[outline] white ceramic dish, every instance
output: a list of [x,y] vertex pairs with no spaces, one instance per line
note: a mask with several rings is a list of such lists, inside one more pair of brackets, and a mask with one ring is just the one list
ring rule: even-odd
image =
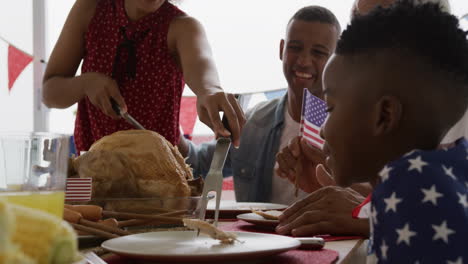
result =
[[195,231],[166,231],[162,232],[152,232],[125,236],[108,240],[102,243],[102,248],[119,255],[135,258],[171,262],[184,262],[188,261],[199,262],[213,262],[220,263],[227,260],[244,260],[268,256],[294,249],[300,246],[300,242],[293,238],[277,235],[246,232],[232,232],[237,234],[239,240],[232,244],[220,244],[220,242],[202,234],[198,238]]
[[[270,203],[257,203],[243,202],[239,202],[227,200],[221,200],[220,205],[220,213],[235,213],[239,214],[242,213],[247,213],[252,212],[252,209],[259,210],[283,210],[287,208],[287,205]],[[209,211],[215,211],[215,200],[211,200],[208,202],[207,209]]]
[[263,227],[274,228],[279,224],[279,220],[269,220],[257,214],[253,213],[247,213],[243,214],[237,215],[237,219],[238,219]]

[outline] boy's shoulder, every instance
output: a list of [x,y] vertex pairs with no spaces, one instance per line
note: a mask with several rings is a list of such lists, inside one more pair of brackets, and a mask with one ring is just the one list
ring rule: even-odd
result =
[[449,204],[454,203],[458,204],[463,209],[468,208],[468,141],[461,139],[455,143],[453,147],[428,151],[418,150],[411,151],[400,158],[387,164],[379,173],[380,178],[380,182],[374,190],[373,197],[376,205],[380,203],[388,212],[388,201],[397,202],[405,199],[406,209],[416,208],[421,204],[438,206],[445,203]]
[[468,141],[464,137],[455,142],[452,147],[426,151],[422,150],[414,150],[404,155],[400,158],[387,164],[379,173],[382,184],[398,184],[415,182],[418,185],[425,183],[453,182],[463,183],[466,187],[468,183]]
[[390,163],[380,172],[381,182],[375,189],[372,195],[372,210],[371,214],[372,234],[371,252],[375,253],[379,259],[385,259],[390,263],[396,263],[401,262],[401,256],[407,256],[408,262],[433,263],[444,263],[447,259],[452,260],[460,256],[467,257],[466,245],[468,241],[468,228],[466,224],[468,220],[468,166],[467,151],[468,143],[464,140],[459,140],[453,148],[428,151],[413,151]]
[[[464,138],[457,141],[453,147],[444,149],[440,149],[429,151],[415,150],[406,154],[399,159],[389,163],[379,173],[381,181],[375,188],[372,196],[375,209],[379,211],[390,212],[392,207],[401,217],[416,217],[421,216],[423,211],[430,215],[436,211],[445,210],[445,208],[458,208],[454,213],[457,211],[463,214],[468,211],[468,143]],[[415,216],[416,211],[421,210]]]

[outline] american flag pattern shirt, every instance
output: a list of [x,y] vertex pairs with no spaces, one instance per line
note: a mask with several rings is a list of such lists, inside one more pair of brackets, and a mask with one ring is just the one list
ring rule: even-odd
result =
[[429,151],[414,150],[397,160],[390,163],[380,172],[381,182],[373,192],[370,221],[371,225],[371,236],[369,244],[369,250],[368,263],[436,263],[457,264],[468,263],[468,146],[468,142],[464,139],[459,139],[452,148]]

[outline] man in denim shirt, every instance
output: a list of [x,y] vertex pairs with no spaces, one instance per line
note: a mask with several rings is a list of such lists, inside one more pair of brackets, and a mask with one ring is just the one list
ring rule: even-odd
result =
[[[306,193],[302,191],[298,197],[294,197],[295,187],[286,179],[275,176],[274,167],[278,150],[286,146],[291,138],[299,135],[299,125],[301,112],[303,88],[307,88],[315,95],[321,98],[321,80],[322,72],[326,62],[335,49],[337,40],[341,31],[339,23],[334,15],[325,8],[317,6],[309,6],[301,9],[292,17],[287,26],[286,38],[280,42],[280,58],[283,62],[283,71],[288,83],[288,90],[285,96],[258,104],[246,113],[247,121],[243,129],[239,149],[232,148],[226,161],[225,168],[232,168],[234,179],[235,192],[237,201],[262,202],[274,202],[290,204],[298,198],[304,197]],[[194,175],[206,175],[209,169],[215,146],[214,142],[197,146],[182,139],[179,148],[183,155],[188,157],[187,162],[194,168]],[[321,186],[317,185],[317,189]]]

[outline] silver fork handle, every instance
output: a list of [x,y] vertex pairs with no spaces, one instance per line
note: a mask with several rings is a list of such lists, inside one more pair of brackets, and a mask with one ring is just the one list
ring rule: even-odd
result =
[[228,138],[220,137],[222,138],[218,138],[215,148],[214,153],[219,153],[225,153],[225,155],[216,155],[214,154],[213,157],[212,161],[210,165],[210,170],[208,171],[216,171],[221,170],[222,172],[227,155],[229,149],[231,144],[231,140]]
[[216,196],[216,203],[215,214],[214,223],[213,223],[215,227],[217,227],[219,215],[219,209],[221,197],[221,193],[217,193]]
[[207,195],[203,195],[202,198],[200,205],[200,210],[198,218],[201,220],[205,220],[206,212],[207,205],[208,201]]

